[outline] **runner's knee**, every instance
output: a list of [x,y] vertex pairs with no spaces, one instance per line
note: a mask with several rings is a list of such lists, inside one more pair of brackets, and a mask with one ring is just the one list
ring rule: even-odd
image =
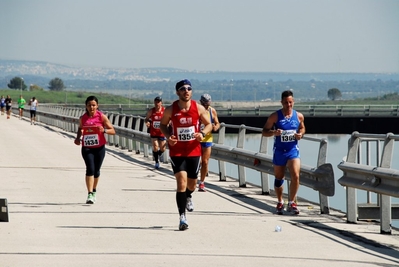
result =
[[275,187],[278,188],[282,186],[284,182],[284,179],[275,179],[274,184]]

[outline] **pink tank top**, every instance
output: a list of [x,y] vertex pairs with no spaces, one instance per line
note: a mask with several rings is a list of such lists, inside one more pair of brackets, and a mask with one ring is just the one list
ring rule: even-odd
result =
[[86,113],[81,116],[82,126],[83,126],[82,131],[82,146],[90,148],[97,148],[102,146],[106,144],[106,140],[103,132],[100,132],[99,126],[103,126],[102,117],[103,113],[99,112],[101,111],[96,111],[96,112],[93,116],[93,117],[88,116],[87,113]]

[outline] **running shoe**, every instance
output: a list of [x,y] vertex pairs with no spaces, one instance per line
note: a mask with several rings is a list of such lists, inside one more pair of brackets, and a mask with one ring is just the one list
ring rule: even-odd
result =
[[155,165],[155,169],[159,169],[160,165],[159,162],[156,162]]
[[92,194],[93,200],[93,205],[96,201],[96,192],[93,192]]
[[198,191],[203,192],[207,191],[205,189],[205,185],[202,181],[199,185],[199,187]]
[[179,230],[183,231],[187,229],[188,229],[188,224],[186,218],[184,214],[180,215],[180,217]]
[[94,204],[95,201],[93,197],[93,193],[89,193],[88,196],[86,203],[87,204]]
[[186,205],[186,209],[190,212],[192,212],[194,210],[194,206],[192,200],[191,196],[190,198],[189,196],[187,199]]
[[276,207],[276,214],[281,215],[283,215],[284,209],[284,204],[279,202],[278,203]]
[[297,208],[297,204],[294,202],[293,202],[289,204],[287,208],[287,212],[289,212],[294,215],[298,215],[299,213],[299,209]]

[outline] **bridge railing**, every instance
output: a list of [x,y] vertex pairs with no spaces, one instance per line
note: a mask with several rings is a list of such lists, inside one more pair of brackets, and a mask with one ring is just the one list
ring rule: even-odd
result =
[[[307,105],[298,103],[294,106],[296,110],[302,113],[306,116],[344,116],[348,117],[353,116],[364,116],[399,117],[399,105]],[[217,102],[214,104],[218,111],[219,116],[238,116],[242,115],[257,116],[268,116],[278,108],[281,106],[271,105],[266,102],[261,105],[254,104],[253,106],[241,107],[237,107],[233,105],[229,107],[218,106]],[[152,108],[153,104],[101,104],[101,109],[114,113],[124,114],[145,115],[148,109]],[[63,106],[67,108],[85,108],[81,105],[68,104]],[[44,106],[59,106],[59,104],[41,104],[41,108]]]
[[[244,145],[244,141],[246,138],[246,131],[257,132],[261,135],[262,129],[243,125],[234,125],[221,123],[219,131],[217,143],[212,146],[211,158],[218,160],[219,172],[219,176],[222,181],[226,180],[226,162],[237,165],[238,171],[238,181],[240,187],[246,187],[246,175],[245,168],[253,169],[260,172],[261,176],[261,184],[262,194],[270,194],[269,181],[269,174],[274,174],[272,156],[268,154],[268,137],[261,137],[261,141],[259,147],[259,152],[245,150]],[[313,189],[319,192],[320,209],[322,214],[329,214],[329,209],[328,196],[334,196],[335,190],[334,175],[332,165],[326,162],[327,152],[327,139],[322,139],[304,136],[302,139],[319,143],[318,151],[314,151],[317,156],[317,161],[316,166],[309,166],[301,163],[300,176],[300,184]],[[226,128],[232,128],[237,130],[237,142],[234,148],[224,145]],[[285,179],[290,183],[290,176],[287,168],[285,174]]]
[[[273,168],[272,157],[267,154],[267,143],[266,138],[263,138],[258,152],[256,152],[244,149],[245,132],[248,130],[261,132],[260,128],[249,127],[244,125],[227,125],[222,123],[218,136],[218,143],[213,145],[211,158],[215,159],[219,161],[219,176],[221,181],[226,181],[225,162],[237,165],[238,169],[238,181],[240,187],[246,187],[246,181],[245,168],[249,168],[261,172],[262,177],[261,186],[263,194],[270,194],[270,188],[269,187],[268,174],[274,174]],[[115,113],[111,113],[105,112],[107,116],[116,129],[117,135],[106,135],[108,144],[130,151],[135,151],[137,154],[143,152],[145,158],[149,156],[149,147],[151,144],[151,140],[144,122],[144,117]],[[328,196],[333,196],[335,191],[334,176],[332,165],[326,162],[327,141],[324,139],[310,138],[305,136],[304,139],[315,141],[320,143],[318,154],[317,166],[301,165],[300,174],[301,178],[300,183],[319,192],[320,205],[321,213],[328,214],[330,210],[328,200]],[[84,112],[84,108],[68,108],[56,106],[49,106],[37,111],[37,117],[38,121],[55,126],[70,132],[77,132],[79,118]],[[229,146],[224,144],[225,138],[225,128],[232,127],[238,129],[238,141],[235,147]],[[290,176],[287,169],[285,177],[290,182]],[[167,161],[167,153],[165,153],[164,161]]]
[[[344,116],[348,117],[355,116],[377,116],[386,117],[399,116],[399,105],[306,105],[296,104],[295,109],[300,112],[307,116],[311,117],[316,116]],[[237,116],[244,115],[263,116],[267,116],[276,110],[276,106],[255,106],[252,108],[244,107],[242,108],[234,107],[233,106],[229,108],[224,108],[218,107],[218,112],[219,116]]]
[[[399,197],[399,170],[391,169],[395,141],[399,141],[399,135],[395,135],[391,133],[385,135],[381,134],[365,134],[354,132],[351,136],[348,142],[348,153],[345,161],[342,161],[337,167],[343,171],[343,175],[338,181],[341,185],[346,186],[347,214],[347,221],[354,224],[358,219],[371,220],[375,219],[380,220],[380,232],[384,234],[391,234],[391,219],[399,219],[399,205],[392,205],[391,197]],[[367,191],[367,203],[357,204],[357,189]],[[371,192],[377,194],[377,203],[372,203]],[[375,158],[370,157],[375,154]],[[381,145],[383,146],[381,152]]]
[[[393,157],[394,141],[399,141],[399,136],[390,133],[386,135],[374,134],[362,134],[354,131],[348,143],[348,153],[346,159],[337,166],[345,173],[337,182],[346,187],[347,219],[348,223],[355,223],[359,219],[376,219],[381,221],[381,234],[391,233],[391,219],[399,219],[399,206],[392,205],[391,197],[398,197],[399,191],[399,171],[391,168]],[[230,125],[222,124],[218,137],[218,141],[213,147],[212,158],[219,160],[219,176],[221,181],[226,179],[225,163],[229,162],[237,165],[239,173],[238,181],[240,186],[245,186],[246,182],[244,168],[250,168],[258,171],[262,174],[261,181],[262,193],[267,194],[269,190],[268,174],[272,174],[271,156],[267,154],[267,142],[265,137],[262,138],[258,152],[248,151],[243,148],[246,129],[254,132],[262,130],[242,125]],[[149,153],[148,148],[151,142],[143,117],[114,113],[106,113],[116,129],[118,135],[112,136],[107,136],[108,144],[139,153],[144,152],[144,156],[148,157]],[[329,214],[328,196],[332,195],[334,191],[333,185],[329,185],[329,180],[335,176],[326,161],[327,141],[304,136],[304,139],[320,142],[317,163],[315,167],[301,165],[301,184],[319,191],[321,213]],[[36,113],[38,121],[61,128],[67,131],[76,132],[78,127],[78,117],[84,113],[84,108],[68,108],[56,106],[46,107],[41,106],[41,110]],[[237,129],[237,145],[233,147],[224,145],[225,130],[228,126]],[[357,204],[357,197],[356,190],[367,192],[367,204]],[[377,203],[371,203],[372,193],[377,194]],[[18,109],[13,109],[14,114],[18,114]],[[27,110],[24,115],[29,117]],[[383,150],[381,153],[381,144],[383,144]],[[290,179],[286,172],[286,179]],[[372,155],[376,156],[373,160]]]

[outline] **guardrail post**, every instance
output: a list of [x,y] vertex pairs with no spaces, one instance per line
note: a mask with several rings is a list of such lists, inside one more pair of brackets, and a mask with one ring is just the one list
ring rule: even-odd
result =
[[[320,142],[319,151],[317,162],[317,167],[318,167],[326,163],[327,153],[327,141],[328,140],[324,139]],[[320,210],[321,214],[330,214],[329,203],[328,197],[320,193],[319,192],[319,196]]]
[[[355,188],[350,187],[346,187],[346,194],[347,204],[346,202],[347,210],[347,222],[350,223],[356,223],[357,219],[357,192]],[[359,132],[355,132],[353,133],[352,133],[351,137],[348,142],[348,152],[346,162],[356,163],[359,146],[360,142],[360,138],[355,135]]]
[[[144,157],[149,157],[149,148],[148,144],[143,143],[145,144],[143,144],[143,149]],[[147,132],[147,127],[145,122],[143,119],[143,127],[142,132],[146,132],[145,133]],[[143,118],[139,117],[139,125],[140,123],[142,119]]]
[[[115,147],[120,147],[120,138],[118,134],[116,132],[116,136],[115,134],[114,138],[115,144],[114,142]],[[120,114],[116,114],[115,117],[114,125],[118,126],[122,126],[120,124]]]
[[[139,131],[140,125],[140,121],[138,117],[135,117],[135,125],[134,130]],[[136,141],[135,144],[135,146],[136,154],[140,154],[140,142]]]
[[[111,146],[113,146],[115,142],[114,141],[115,137],[114,139],[114,135],[107,135],[108,143]],[[114,124],[114,114],[112,113],[110,113],[108,118],[111,123]]]
[[[129,138],[127,141],[128,152],[132,152],[133,150],[133,142],[132,138]],[[133,119],[133,117],[131,116],[128,117],[127,127],[128,129],[132,129]]]
[[[78,120],[82,114],[83,116],[83,111],[79,110],[81,109],[76,109],[74,110],[74,114],[73,116],[77,118]],[[73,126],[72,132],[73,131],[75,133],[76,133],[79,127],[79,120],[77,124],[76,122]]]
[[[126,149],[126,138],[124,137],[120,137],[120,148],[122,149]],[[126,116],[127,115],[123,114],[121,116],[121,121],[120,126],[122,127],[126,127]]]
[[[391,201],[391,197],[386,195],[380,195],[380,232],[383,234],[391,234],[392,211],[391,206],[392,205]],[[380,167],[387,168],[391,168],[391,164],[393,157],[393,152],[395,139],[389,138],[392,133],[388,133],[384,141],[384,145],[381,160]]]
[[[224,161],[218,160],[219,170],[219,181],[226,181],[226,165]],[[225,132],[226,128],[224,123],[221,123],[218,134],[218,144],[224,144],[225,140]]]
[[[261,184],[262,194],[265,195],[270,195],[270,189],[269,178],[269,174],[264,172],[261,172]],[[268,137],[261,136],[261,139],[259,152],[267,154],[268,142]]]
[[[239,129],[239,131],[237,141],[237,148],[244,148],[244,144],[246,131],[245,125],[241,125]],[[246,187],[246,182],[245,167],[241,165],[238,165],[238,171],[239,187]]]

